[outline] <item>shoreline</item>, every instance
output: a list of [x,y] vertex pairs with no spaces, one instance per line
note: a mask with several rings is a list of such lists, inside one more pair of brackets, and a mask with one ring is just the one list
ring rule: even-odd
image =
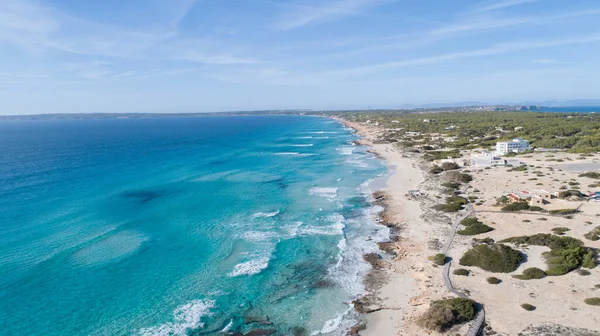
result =
[[421,306],[425,305],[432,287],[440,286],[425,272],[427,261],[426,255],[427,249],[428,225],[423,218],[424,213],[421,202],[405,196],[409,190],[418,189],[425,181],[425,173],[418,165],[418,159],[402,151],[393,144],[376,143],[376,134],[366,126],[337,118],[333,118],[343,125],[354,130],[361,138],[355,143],[370,147],[368,151],[383,160],[388,170],[388,175],[385,180],[385,186],[373,193],[374,203],[384,208],[379,215],[379,223],[390,228],[390,236],[388,241],[378,243],[384,257],[371,263],[373,268],[364,279],[368,294],[355,302],[355,309],[366,317],[366,328],[359,332],[353,333],[365,336],[396,335],[420,335],[424,332],[414,324],[415,319],[423,310]]

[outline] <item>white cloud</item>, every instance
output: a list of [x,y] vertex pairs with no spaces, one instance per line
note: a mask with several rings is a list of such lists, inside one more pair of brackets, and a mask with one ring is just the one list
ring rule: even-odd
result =
[[533,60],[532,63],[541,64],[545,64],[550,65],[555,64],[553,65],[570,64],[574,64],[574,62],[569,62],[552,59],[535,59],[537,60]]
[[457,52],[393,62],[386,62],[336,71],[332,73],[340,75],[351,76],[364,75],[380,71],[396,69],[405,67],[429,65],[442,63],[450,61],[497,55],[531,49],[547,48],[566,45],[595,43],[600,42],[600,33],[589,35],[562,39],[550,40],[528,41],[496,44],[490,47],[481,49]]
[[482,4],[477,8],[470,12],[472,13],[477,13],[497,10],[506,8],[534,2],[538,2],[540,0],[501,0],[499,1],[489,2],[489,1]]
[[369,7],[382,4],[389,1],[375,0],[338,0],[334,1],[322,0],[319,3],[311,6],[292,6],[293,10],[280,18],[275,25],[275,28],[284,31],[333,20],[348,16],[357,15]]

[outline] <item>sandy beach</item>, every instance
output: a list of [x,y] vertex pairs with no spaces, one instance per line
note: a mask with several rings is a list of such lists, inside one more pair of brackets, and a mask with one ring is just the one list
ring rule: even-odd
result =
[[[422,329],[415,323],[434,300],[455,297],[444,285],[441,267],[436,266],[426,258],[439,252],[451,235],[451,224],[462,215],[431,210],[433,205],[446,197],[441,188],[441,176],[427,173],[432,164],[419,159],[421,155],[403,150],[394,144],[380,143],[381,129],[376,126],[340,120],[363,137],[357,143],[371,147],[370,151],[386,161],[390,171],[386,186],[381,192],[385,209],[381,216],[382,223],[393,228],[391,242],[382,245],[386,254],[367,280],[371,293],[362,300],[361,310],[367,317],[366,329],[359,334],[365,336],[408,335],[439,335],[440,333]],[[517,247],[526,258],[516,271],[507,274],[491,273],[475,267],[460,267],[457,260],[473,245],[473,236],[456,235],[447,256],[456,261],[452,269],[465,268],[470,272],[468,276],[449,275],[454,287],[486,307],[486,332],[498,335],[600,335],[597,326],[600,320],[597,308],[584,303],[584,299],[598,295],[598,267],[583,273],[574,272],[564,275],[524,281],[513,277],[529,267],[547,268],[542,253],[550,249],[543,246]],[[474,179],[470,184],[469,196],[475,199],[474,214],[495,230],[475,237],[499,240],[515,236],[553,233],[552,229],[568,227],[566,235],[583,241],[585,245],[596,249],[600,248],[600,242],[583,238],[596,224],[600,211],[600,203],[558,199],[554,199],[543,206],[546,210],[576,208],[582,212],[568,217],[551,217],[525,213],[501,212],[496,202],[499,197],[521,190],[534,190],[542,188],[554,191],[579,184],[583,187],[596,182],[592,179],[579,177],[580,172],[599,165],[598,156],[578,157],[574,154],[562,153],[549,154],[537,153],[520,159],[534,171],[518,173],[504,167],[480,169],[468,167]],[[466,334],[470,324],[466,323],[446,330],[443,334]],[[503,285],[490,285],[485,280],[491,276],[500,277]],[[424,194],[416,199],[407,197],[408,190],[419,190]],[[525,302],[540,308],[528,312],[520,307]],[[464,152],[460,162],[468,161],[469,152]]]
[[426,177],[416,157],[402,151],[396,145],[375,143],[377,130],[360,124],[339,120],[346,125],[356,130],[363,138],[358,143],[372,147],[370,151],[385,160],[390,172],[384,191],[386,196],[385,224],[394,228],[390,243],[385,245],[390,254],[385,256],[381,268],[375,270],[370,278],[372,293],[364,300],[368,303],[367,312],[367,329],[359,334],[366,336],[397,335],[423,335],[424,331],[415,325],[414,321],[426,308],[431,297],[439,297],[445,293],[441,275],[441,269],[431,267],[427,257],[430,253],[428,243],[439,240],[449,226],[442,220],[426,220],[429,216],[422,208],[422,200],[407,198],[408,191],[423,188]]

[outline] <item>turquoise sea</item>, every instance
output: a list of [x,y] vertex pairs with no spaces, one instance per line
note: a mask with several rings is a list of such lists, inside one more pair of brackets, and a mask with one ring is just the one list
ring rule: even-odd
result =
[[244,117],[212,117],[84,120],[0,121],[0,334],[7,335],[209,335],[265,329],[275,331],[274,335],[341,335],[358,318],[351,308],[351,300],[365,291],[361,280],[371,267],[361,259],[363,254],[377,250],[376,243],[389,237],[387,229],[374,223],[376,208],[370,204],[370,182],[386,173],[385,166],[362,147],[351,144],[356,136],[338,123],[326,118],[286,116],[252,116]]

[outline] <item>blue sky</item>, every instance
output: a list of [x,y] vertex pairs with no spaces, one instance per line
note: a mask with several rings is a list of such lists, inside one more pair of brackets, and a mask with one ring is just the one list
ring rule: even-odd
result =
[[600,2],[595,0],[194,0],[0,0],[0,114],[112,112],[193,112],[266,109],[297,109],[388,108],[410,104],[445,103],[466,101],[507,102],[600,98]]

